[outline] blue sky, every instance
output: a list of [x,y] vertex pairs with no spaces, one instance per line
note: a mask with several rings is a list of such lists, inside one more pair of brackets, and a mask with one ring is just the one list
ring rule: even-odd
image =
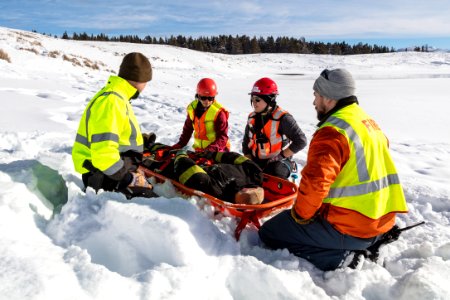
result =
[[172,35],[181,35],[197,37],[224,34],[228,35],[273,36],[305,37],[307,41],[344,41],[355,43],[359,41],[395,47],[395,48],[426,44],[440,48],[450,49],[450,1],[446,0],[374,0],[370,1],[362,0],[285,0],[281,1],[259,0],[229,0],[225,1],[211,0],[180,1],[148,0],[73,0],[0,0],[0,26],[19,29],[49,33],[60,36],[66,30],[68,34],[86,32],[90,34],[105,33],[109,35],[129,34],[143,36],[168,37]]

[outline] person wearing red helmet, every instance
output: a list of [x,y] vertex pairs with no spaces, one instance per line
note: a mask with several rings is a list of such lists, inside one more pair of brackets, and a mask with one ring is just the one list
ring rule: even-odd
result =
[[286,111],[277,105],[276,98],[278,94],[278,88],[275,82],[271,78],[264,77],[255,82],[250,93],[251,97],[250,102],[254,110],[249,114],[242,144],[242,151],[244,155],[250,158],[254,161],[263,169],[264,173],[283,178],[289,178],[291,171],[291,157],[306,146],[307,142],[305,135],[298,125],[294,118]]
[[180,149],[187,145],[193,133],[194,135],[194,142],[193,147],[195,151],[205,151],[222,152],[230,150],[230,143],[228,137],[228,122],[229,112],[218,102],[215,99],[218,93],[216,84],[213,79],[207,78],[203,78],[198,82],[196,91],[195,100],[190,103],[187,108],[187,116],[184,124],[182,133],[177,143],[171,149]]

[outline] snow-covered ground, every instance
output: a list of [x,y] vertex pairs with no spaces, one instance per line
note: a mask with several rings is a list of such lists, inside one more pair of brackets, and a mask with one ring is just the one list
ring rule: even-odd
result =
[[[447,116],[450,108],[450,53],[399,53],[347,56],[272,54],[231,56],[196,52],[169,46],[67,41],[0,27],[0,49],[9,55],[11,62],[0,61],[0,299],[409,299],[450,299],[450,260],[450,133]],[[230,111],[230,137],[233,150],[239,151],[247,115],[251,110],[248,93],[255,81],[261,77],[270,77],[278,83],[280,92],[278,103],[291,112],[309,139],[315,130],[316,116],[313,106],[312,84],[322,69],[344,67],[351,71],[357,81],[357,95],[363,108],[374,117],[390,139],[391,150],[401,177],[410,210],[408,215],[399,215],[397,222],[401,227],[425,220],[426,224],[404,233],[398,241],[382,248],[380,264],[365,261],[357,270],[347,268],[325,273],[284,250],[270,251],[259,244],[256,229],[247,227],[237,243],[233,237],[236,220],[217,214],[199,198],[184,199],[178,196],[170,185],[157,186],[163,197],[128,201],[120,194],[105,192],[97,195],[90,190],[83,194],[80,176],[73,169],[70,153],[79,119],[87,102],[103,85],[111,73],[117,70],[124,54],[138,50],[149,57],[154,67],[154,78],[133,105],[143,132],[155,132],[160,142],[171,144],[177,142],[185,117],[185,107],[192,100],[198,80],[208,76],[216,80],[219,90],[218,100]],[[300,167],[305,163],[307,148],[294,156]],[[53,215],[53,203],[68,200],[59,213]],[[96,65],[97,70],[86,65]]]

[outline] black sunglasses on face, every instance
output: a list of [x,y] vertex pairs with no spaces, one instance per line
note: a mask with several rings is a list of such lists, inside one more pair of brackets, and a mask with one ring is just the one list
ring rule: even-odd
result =
[[251,101],[253,102],[260,103],[258,102],[262,101],[262,99],[255,95],[252,95],[251,97]]
[[213,101],[215,97],[213,96],[199,96],[199,97],[200,100],[204,100]]
[[327,69],[325,69],[320,73],[320,76],[324,77],[327,81],[329,79],[328,76],[329,70]]

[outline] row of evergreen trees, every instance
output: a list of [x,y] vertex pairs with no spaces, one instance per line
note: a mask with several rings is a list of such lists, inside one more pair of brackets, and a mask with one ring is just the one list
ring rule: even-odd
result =
[[[65,39],[99,41],[124,42],[133,43],[171,45],[199,51],[208,52],[230,54],[280,53],[321,54],[345,55],[354,54],[361,54],[382,53],[395,52],[395,49],[384,46],[374,45],[359,43],[355,45],[346,44],[346,41],[333,43],[315,42],[307,42],[303,37],[298,39],[290,37],[281,37],[275,38],[271,36],[266,38],[262,37],[256,38],[255,36],[251,38],[245,35],[241,36],[222,35],[209,37],[187,38],[181,35],[163,38],[159,38],[148,36],[141,38],[136,35],[124,35],[109,37],[105,34],[89,35],[86,33],[74,33],[70,38],[66,31],[61,37]],[[416,50],[419,51],[428,51],[423,47]]]

